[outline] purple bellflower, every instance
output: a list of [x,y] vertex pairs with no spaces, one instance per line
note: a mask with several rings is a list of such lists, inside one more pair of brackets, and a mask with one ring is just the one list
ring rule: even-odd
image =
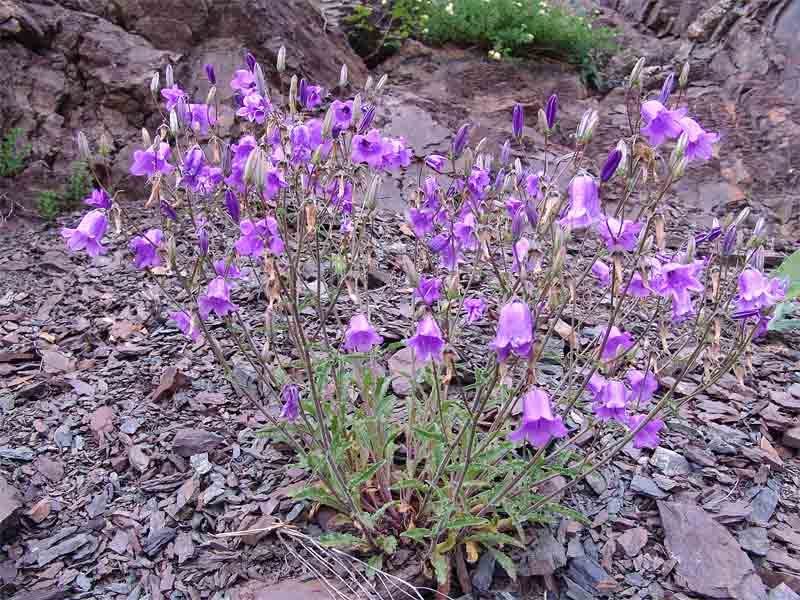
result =
[[640,370],[629,370],[625,376],[631,388],[632,392],[631,399],[637,401],[641,405],[647,404],[652,398],[658,387],[658,383],[654,375],[650,371],[644,372]]
[[634,341],[630,333],[622,331],[615,326],[611,326],[607,339],[601,353],[602,360],[611,360],[617,357],[620,351],[625,352],[634,345]]
[[616,380],[607,380],[595,397],[595,403],[591,406],[600,421],[615,420],[625,423],[626,415],[626,409],[629,393],[623,382]]
[[350,319],[349,326],[345,333],[345,342],[344,347],[346,350],[358,352],[369,352],[372,348],[381,344],[383,339],[370,324],[366,316],[362,314],[357,314]]
[[452,144],[452,152],[454,157],[458,157],[461,155],[469,141],[469,132],[470,128],[469,124],[463,124],[457,132]]
[[713,151],[713,144],[719,141],[720,136],[716,133],[707,132],[693,119],[689,117],[682,117],[679,122],[687,136],[687,143],[685,151],[685,155],[688,161],[700,159],[703,160],[711,160]]
[[[659,445],[660,441],[658,433],[664,426],[664,422],[659,419],[653,419],[634,435],[633,443],[633,447],[638,449],[645,448],[655,448]],[[631,430],[635,430],[646,417],[646,415],[637,415],[628,417],[627,424]]]
[[246,118],[248,121],[263,124],[272,109],[271,105],[268,100],[257,93],[251,93],[243,98],[243,106],[237,110],[237,115]]
[[499,362],[504,362],[512,352],[520,358],[528,358],[533,344],[533,319],[528,305],[520,300],[513,300],[501,309],[495,339],[490,343],[490,347],[496,351]]
[[383,162],[384,148],[384,143],[380,133],[377,129],[371,129],[367,135],[357,135],[353,137],[351,157],[352,161],[356,163],[366,163],[374,169],[380,168]]
[[240,222],[240,230],[241,236],[234,245],[238,253],[243,256],[260,256],[264,250],[266,244],[272,254],[277,255],[281,255],[285,248],[284,242],[281,238],[277,221],[271,217],[267,217],[254,223],[250,220],[244,220]]
[[256,86],[255,78],[251,70],[240,69],[235,72],[234,77],[231,81],[230,84],[231,89],[235,91],[240,91],[244,96],[251,92],[249,91]]
[[431,154],[425,158],[425,164],[430,168],[438,173],[442,172],[446,165],[447,159],[443,156],[435,154]]
[[231,190],[226,190],[224,203],[227,211],[234,222],[238,224],[240,221],[240,206],[236,194]]
[[415,335],[407,340],[407,345],[412,348],[415,359],[424,363],[432,360],[440,364],[443,360],[443,349],[445,344],[441,330],[435,320],[432,316],[427,316],[417,324]]
[[280,418],[290,422],[294,421],[299,417],[300,407],[300,396],[297,386],[290,384],[286,384],[281,391],[281,397],[284,403],[280,413]]
[[239,279],[245,276],[247,269],[240,270],[233,261],[228,262],[224,259],[219,259],[213,262],[214,270],[217,276],[225,277],[227,279]]
[[219,317],[224,317],[231,312],[237,311],[239,307],[230,301],[230,293],[232,285],[226,281],[224,277],[218,276],[211,281],[208,286],[207,294],[198,298],[198,306],[200,317],[205,321],[213,310]]
[[588,175],[581,175],[574,177],[569,187],[570,200],[568,209],[564,217],[559,221],[563,225],[567,225],[574,229],[584,228],[590,226],[600,218],[600,204],[598,194],[597,184],[594,178]]
[[625,251],[632,252],[636,248],[637,237],[643,226],[643,224],[627,220],[622,221],[613,217],[607,216],[600,221],[597,226],[597,232],[604,241],[609,252],[618,252]]
[[198,325],[194,321],[191,315],[185,311],[169,312],[169,317],[175,322],[181,332],[188,337],[194,342],[196,342],[202,337],[202,331]]
[[90,195],[84,199],[84,204],[97,208],[106,209],[110,209],[112,205],[110,195],[102,188],[94,188]]
[[148,267],[157,267],[163,264],[158,253],[163,237],[162,230],[153,228],[149,230],[142,236],[137,236],[132,239],[129,244],[129,248],[135,253],[134,264],[137,269],[144,269]]
[[558,97],[555,93],[549,97],[549,98],[546,104],[545,112],[547,124],[548,129],[553,129],[556,119],[558,107]]
[[485,302],[479,298],[466,298],[463,303],[463,307],[467,323],[472,323],[479,320],[483,317],[486,307]]
[[516,103],[512,111],[512,132],[515,138],[520,138],[523,132],[524,126],[524,110],[522,104]]
[[777,277],[771,279],[756,269],[747,268],[740,275],[738,281],[739,294],[737,299],[737,303],[739,311],[766,310],[784,299],[787,288],[787,282]]
[[217,81],[213,64],[205,64],[205,72],[208,80],[212,85],[216,85]]
[[423,275],[419,280],[418,286],[414,289],[414,297],[418,298],[428,306],[432,306],[434,302],[441,298],[441,293],[442,281],[437,278],[425,278]]
[[106,248],[102,246],[101,241],[107,229],[108,222],[105,213],[99,210],[92,210],[83,216],[77,228],[73,229],[65,227],[60,231],[62,238],[66,240],[69,250],[73,252],[80,250],[85,250],[89,256],[93,258],[106,252]]
[[669,110],[660,102],[656,100],[650,100],[643,103],[641,107],[641,115],[647,125],[641,129],[641,133],[645,135],[652,146],[657,147],[668,139],[673,139],[679,137],[683,130],[680,120],[686,113],[686,109],[682,108],[674,110]]
[[522,397],[523,413],[521,426],[508,436],[511,441],[518,442],[525,440],[535,447],[540,448],[546,445],[552,438],[562,438],[568,434],[560,416],[553,414],[550,397],[545,391],[539,388],[534,388]]
[[610,152],[602,168],[600,179],[604,183],[610,180],[616,172],[622,159],[622,152],[616,148]]
[[600,260],[596,260],[592,266],[591,271],[597,278],[599,284],[603,287],[610,285],[611,282],[610,277],[610,268],[607,264]]
[[352,125],[353,105],[353,101],[349,100],[345,102],[339,100],[335,100],[330,104],[333,110],[334,124],[341,129],[347,129]]
[[154,176],[157,172],[165,174],[171,174],[175,167],[168,162],[171,152],[170,146],[167,143],[161,142],[157,150],[152,147],[145,150],[137,150],[134,152],[133,163],[130,169],[131,174],[137,176]]
[[165,108],[168,113],[176,107],[180,100],[186,100],[187,96],[184,90],[183,90],[176,84],[174,84],[170,87],[166,87],[161,90],[161,95],[165,100],[166,103]]

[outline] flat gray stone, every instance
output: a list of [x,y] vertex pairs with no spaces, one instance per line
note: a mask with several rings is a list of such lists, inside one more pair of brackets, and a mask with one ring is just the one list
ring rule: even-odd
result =
[[738,532],[738,540],[742,548],[749,553],[756,556],[766,556],[769,550],[770,546],[767,529],[760,527],[749,527]]
[[631,481],[630,489],[635,493],[657,499],[667,498],[668,494],[661,490],[653,480],[636,474]]
[[768,524],[777,507],[779,499],[779,493],[769,487],[765,487],[753,498],[752,505],[752,512],[749,518],[750,522],[764,525]]
[[685,458],[676,452],[662,447],[657,447],[649,462],[668,477],[682,475],[688,475],[691,470],[689,463]]

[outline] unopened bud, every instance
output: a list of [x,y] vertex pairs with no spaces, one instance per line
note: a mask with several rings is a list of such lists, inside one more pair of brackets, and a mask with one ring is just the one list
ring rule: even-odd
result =
[[765,220],[762,216],[757,222],[753,230],[753,239],[759,240],[762,236],[764,232],[765,226]]
[[278,51],[277,55],[276,66],[277,71],[280,73],[284,72],[286,67],[286,50],[285,46],[281,46]]
[[642,81],[642,74],[643,68],[645,64],[645,58],[641,57],[636,63],[631,72],[629,77],[628,84],[630,88],[637,87],[641,87]]
[[684,262],[687,264],[692,262],[694,260],[696,251],[696,245],[694,237],[690,236],[687,243],[687,249],[685,254],[685,258]]
[[171,234],[166,235],[166,249],[167,259],[171,269],[175,272],[177,269],[177,250],[175,236]]
[[759,271],[763,271],[764,267],[764,263],[765,253],[763,246],[759,246],[751,255],[750,263],[755,269]]
[[291,114],[295,114],[297,110],[296,106],[298,90],[298,80],[297,75],[293,75],[290,81],[289,100]]
[[365,93],[369,93],[372,88],[374,84],[374,80],[371,75],[369,76],[368,76],[364,86],[364,89]]
[[522,177],[523,173],[523,166],[521,160],[517,157],[514,162],[514,171],[517,176],[518,177]]
[[91,151],[89,145],[88,140],[83,132],[79,131],[77,135],[77,140],[78,152],[80,159],[86,162],[91,162]]
[[501,165],[506,165],[510,159],[511,145],[510,140],[506,140],[501,149],[500,156],[500,161]]
[[576,139],[579,144],[586,144],[591,138],[597,125],[599,119],[597,111],[590,109],[584,113],[576,131]]
[[251,151],[246,161],[243,176],[246,183],[257,186],[263,186],[263,169],[260,169],[260,164],[262,161],[262,154],[261,149],[257,148]]
[[382,182],[381,177],[376,174],[372,180],[365,196],[364,205],[367,210],[371,211],[375,208],[376,204],[377,194],[379,189]]
[[680,89],[685,89],[688,83],[690,71],[690,64],[687,60],[682,67],[679,76],[678,81],[678,85]]
[[652,235],[648,235],[644,241],[642,245],[642,250],[640,254],[645,255],[649,254],[653,247],[654,243],[654,239]]
[[172,65],[168,64],[165,69],[165,77],[166,87],[171,88],[174,84],[174,78]]
[[537,123],[539,130],[543,133],[548,133],[549,129],[547,125],[547,117],[545,112],[543,109],[539,109],[537,116]]
[[346,64],[343,64],[340,71],[339,82],[339,86],[343,88],[347,85],[348,81],[348,68]]
[[724,236],[722,246],[722,256],[731,256],[734,252],[736,248],[738,235],[737,225],[733,224],[727,228]]
[[217,87],[212,85],[209,90],[206,99],[206,104],[209,108],[208,111],[212,110],[214,103],[216,95]]
[[361,94],[357,94],[354,99],[352,108],[351,113],[351,122],[355,125],[359,124],[360,121],[363,114],[362,103],[362,99]]
[[750,212],[750,208],[746,206],[739,213],[735,219],[733,223],[734,226],[738,226],[740,224],[749,216]]
[[170,130],[173,136],[177,138],[179,131],[179,122],[176,110],[172,109],[169,114],[169,120]]
[[256,62],[253,72],[257,90],[259,94],[265,98],[268,98],[268,90],[265,79],[262,67]]
[[666,235],[665,230],[665,222],[662,214],[658,214],[654,217],[654,221],[655,237],[656,245],[662,253],[665,248]]
[[687,158],[684,156],[673,165],[672,166],[672,172],[673,180],[676,181],[682,178],[685,173],[688,162]]
[[488,138],[484,137],[478,143],[475,147],[474,150],[475,154],[477,155],[481,153],[484,146]]
[[621,155],[620,161],[616,173],[617,176],[623,176],[627,173],[628,151],[628,146],[624,140],[619,140],[615,148],[620,151]]
[[375,87],[375,92],[376,94],[380,93],[383,88],[384,87],[388,80],[388,74],[385,74],[380,77]]
[[155,72],[151,78],[150,87],[151,94],[157,99],[159,94],[160,84],[160,76],[159,72]]
[[328,138],[331,134],[333,127],[335,113],[333,105],[329,106],[324,118],[323,122],[322,133],[323,138]]
[[152,143],[150,135],[147,129],[146,128],[142,128],[141,132],[142,136],[143,144],[145,148],[149,148],[150,147]]
[[98,144],[98,152],[104,157],[109,155],[113,149],[113,142],[109,135],[104,131],[100,136]]
[[473,168],[475,160],[475,156],[473,151],[471,148],[467,148],[463,153],[464,167],[465,176],[469,177]]

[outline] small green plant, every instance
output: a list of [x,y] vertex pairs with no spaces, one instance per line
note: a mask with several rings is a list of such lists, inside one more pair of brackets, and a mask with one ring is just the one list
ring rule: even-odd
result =
[[60,199],[58,193],[53,190],[47,190],[39,193],[37,206],[39,214],[41,217],[47,220],[52,220],[61,212],[62,208]]
[[437,43],[477,44],[487,50],[492,58],[523,56],[536,53],[571,62],[586,68],[586,64],[594,61],[594,55],[610,52],[614,47],[612,30],[594,26],[590,18],[573,14],[565,9],[554,6],[544,0],[430,0],[428,17],[422,31],[425,36]]
[[18,128],[13,128],[6,133],[0,141],[0,177],[12,177],[18,174],[23,170],[25,161],[29,154],[31,149],[30,145],[23,145],[19,143],[24,133],[22,129]]
[[77,161],[72,164],[71,172],[63,191],[49,190],[41,192],[38,197],[38,211],[41,217],[47,220],[52,220],[60,213],[76,207],[91,191],[93,178],[86,163],[82,161]]

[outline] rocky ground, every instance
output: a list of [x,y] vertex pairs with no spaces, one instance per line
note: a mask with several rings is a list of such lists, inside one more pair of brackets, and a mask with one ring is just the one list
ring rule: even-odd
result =
[[[277,517],[315,535],[326,526],[326,517],[287,497],[289,490],[305,484],[305,472],[291,467],[292,455],[256,436],[263,418],[223,383],[206,349],[192,346],[168,323],[158,298],[135,271],[121,241],[94,265],[65,253],[54,228],[16,220],[0,231],[0,403],[0,597],[27,600],[66,598],[316,598],[324,594],[297,558],[272,533],[220,539],[219,533],[266,527]],[[520,585],[509,582],[490,559],[482,559],[471,571],[474,592],[496,599],[546,598],[718,598],[787,600],[800,595],[800,355],[798,337],[771,335],[759,341],[743,382],[730,375],[671,419],[665,445],[655,452],[631,450],[562,500],[588,517],[589,525],[565,518],[539,529],[528,551],[516,554]],[[603,19],[619,29],[624,44],[607,69],[604,94],[588,91],[574,71],[560,64],[490,62],[473,51],[428,48],[412,42],[378,70],[392,76],[380,113],[391,135],[405,135],[419,156],[447,146],[452,130],[467,120],[493,145],[506,139],[512,103],[521,101],[532,116],[553,91],[560,95],[564,122],[574,123],[590,105],[601,112],[601,126],[593,146],[599,160],[616,140],[609,136],[623,120],[621,83],[638,55],[647,55],[652,89],[685,58],[692,62],[691,110],[723,135],[718,158],[686,176],[671,203],[672,223],[698,226],[746,206],[768,219],[776,258],[796,248],[800,233],[797,208],[800,53],[800,5],[795,2],[629,2],[605,6]],[[182,3],[97,3],[0,1],[0,55],[14,71],[14,85],[0,87],[2,121],[34,130],[36,162],[4,189],[20,199],[60,174],[73,157],[69,139],[77,127],[96,139],[104,129],[114,136],[119,164],[125,165],[136,129],[152,121],[140,115],[150,71],[175,58],[185,81],[206,61],[231,70],[245,45],[267,63],[281,42],[314,79],[333,85],[341,62],[348,62],[357,81],[367,74],[356,58],[316,14],[299,2],[286,2],[288,12],[248,25],[242,15],[265,10],[261,1],[214,3],[188,19]],[[412,181],[397,180],[383,189],[386,236],[397,240],[385,249],[384,270],[376,280],[398,320],[408,316],[393,298],[403,276],[394,266],[413,241],[396,228],[391,212],[401,208]],[[419,581],[421,567],[410,553],[400,553],[390,568],[410,581]],[[540,159],[538,133],[529,129],[527,159]],[[304,24],[304,38],[289,28],[293,18]],[[400,335],[387,323],[383,336]]]

